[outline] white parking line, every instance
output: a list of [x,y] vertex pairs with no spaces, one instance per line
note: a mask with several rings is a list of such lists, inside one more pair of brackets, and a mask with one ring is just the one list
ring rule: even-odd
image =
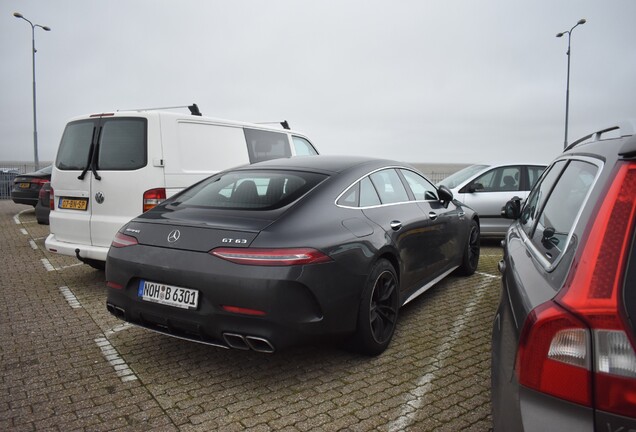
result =
[[28,233],[26,229],[22,228],[21,227],[20,231],[22,234],[27,235],[28,235]]
[[28,211],[32,211],[32,209],[25,209],[18,213],[19,214],[14,215],[13,219],[16,225],[20,225],[21,223],[19,216],[20,216],[24,213]]
[[[394,420],[389,426],[389,431],[394,432],[403,431],[410,427],[417,418],[423,403],[425,397],[432,388],[432,383],[436,377],[436,372],[443,368],[445,357],[442,356],[442,360],[437,361],[426,366],[423,371],[423,375],[418,380],[415,389],[406,394],[410,396],[405,402],[399,417]],[[451,329],[443,339],[435,345],[440,349],[442,346],[445,351],[452,350],[461,338],[457,336],[464,332],[473,315],[480,310],[479,303],[487,291],[487,287],[491,284],[491,280],[485,279],[475,288],[475,294],[465,308],[464,312],[458,315]],[[492,275],[487,274],[477,273],[484,276],[493,277]],[[441,354],[441,350],[432,357],[437,358],[437,354]]]
[[67,286],[61,286],[63,287],[59,287],[59,289],[62,294],[65,298],[69,304],[71,308],[77,309],[82,307],[81,303],[79,301]]
[[30,239],[29,238],[29,243],[32,248],[32,249],[37,250],[38,250],[38,247],[34,240]]
[[498,279],[500,278],[500,276],[494,275],[488,273],[480,272],[475,272],[475,273],[486,277]]
[[129,327],[126,325],[120,325],[106,332],[103,337],[98,337],[94,339],[95,343],[97,344],[106,360],[114,367],[115,372],[123,382],[138,380],[138,378],[108,340],[106,337]]
[[84,263],[79,262],[79,263],[69,265],[58,267],[53,266],[53,264],[46,258],[42,258],[41,261],[43,265],[47,271],[59,271],[68,268],[79,266],[80,266]]

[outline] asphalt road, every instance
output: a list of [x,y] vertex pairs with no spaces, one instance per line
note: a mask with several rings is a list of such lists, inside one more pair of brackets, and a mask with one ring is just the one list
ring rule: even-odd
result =
[[330,344],[304,346],[278,352],[272,355],[221,349],[168,337],[124,324],[106,312],[104,273],[79,263],[74,258],[52,255],[43,248],[49,226],[37,225],[32,208],[0,200],[0,354],[2,373],[0,404],[0,430],[21,431],[46,430],[77,431],[146,430],[171,431],[309,431],[403,431],[487,431],[491,428],[490,407],[490,342],[491,324],[499,297],[500,281],[496,266],[502,255],[496,242],[483,245],[478,273],[468,278],[451,276],[401,310],[397,331],[387,352],[376,358],[362,357]]

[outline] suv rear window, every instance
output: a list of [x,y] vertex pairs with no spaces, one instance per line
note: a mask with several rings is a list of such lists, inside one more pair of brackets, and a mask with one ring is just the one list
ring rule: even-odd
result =
[[214,176],[184,191],[175,198],[171,205],[178,205],[217,208],[258,210],[268,210],[280,208],[300,198],[328,176],[320,174],[294,171],[262,171],[236,171]]

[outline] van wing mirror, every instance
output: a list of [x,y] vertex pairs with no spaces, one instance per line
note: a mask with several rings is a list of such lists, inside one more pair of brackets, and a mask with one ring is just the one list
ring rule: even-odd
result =
[[519,218],[521,214],[521,197],[516,196],[511,199],[502,207],[501,212],[501,216],[505,218],[515,220]]

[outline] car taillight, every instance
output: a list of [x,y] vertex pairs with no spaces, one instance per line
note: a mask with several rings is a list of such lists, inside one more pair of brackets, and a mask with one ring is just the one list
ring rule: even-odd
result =
[[151,189],[144,192],[143,197],[143,213],[151,209],[166,199],[166,192],[165,188],[154,188],[156,189]]
[[54,206],[55,199],[54,196],[54,191],[53,187],[50,188],[49,203],[50,211],[53,211],[55,207]]
[[33,184],[39,185],[40,187],[46,183],[50,182],[48,181],[50,180],[39,178],[34,178],[29,181]]
[[138,244],[138,240],[134,237],[118,232],[115,236],[111,244],[112,247],[119,248],[136,245]]
[[[555,299],[536,308],[530,313],[522,331],[517,359],[517,373],[521,384],[552,395],[604,411],[632,417],[636,416],[636,357],[633,336],[624,316],[622,288],[636,217],[636,164],[624,163],[617,168],[613,181],[591,223],[587,228],[585,239],[581,246],[581,252],[572,265],[571,275]],[[548,344],[559,349],[545,349]]]
[[210,251],[211,254],[220,258],[239,264],[263,266],[285,266],[311,264],[321,263],[331,261],[331,258],[317,250],[309,248],[277,249],[235,248],[218,248]]

